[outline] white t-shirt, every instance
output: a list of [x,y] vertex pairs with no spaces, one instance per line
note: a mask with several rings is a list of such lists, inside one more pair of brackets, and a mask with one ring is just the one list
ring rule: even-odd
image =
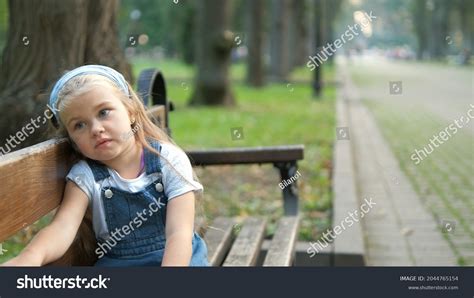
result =
[[[132,179],[126,179],[121,177],[115,170],[108,168],[110,177],[101,181],[96,182],[93,175],[92,171],[87,162],[82,160],[74,165],[68,174],[66,178],[76,183],[81,190],[86,194],[92,207],[93,217],[93,225],[96,237],[106,238],[109,233],[105,219],[105,214],[101,200],[101,192],[102,186],[114,187],[131,193],[138,192],[142,190],[147,186],[154,182],[158,177],[154,174],[147,175],[144,171],[139,177]],[[162,180],[165,194],[169,200],[191,191],[203,192],[203,186],[198,182],[193,179],[191,163],[185,153],[172,144],[166,143],[162,143],[160,162],[162,174]],[[169,164],[170,162],[174,169]]]

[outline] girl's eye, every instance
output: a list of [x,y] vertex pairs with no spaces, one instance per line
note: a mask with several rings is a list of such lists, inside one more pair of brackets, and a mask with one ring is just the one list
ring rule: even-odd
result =
[[110,110],[108,109],[103,109],[99,112],[99,116],[102,117],[104,117],[108,115],[110,112]]
[[84,122],[78,122],[74,125],[74,129],[77,130],[82,128],[86,125],[85,124]]

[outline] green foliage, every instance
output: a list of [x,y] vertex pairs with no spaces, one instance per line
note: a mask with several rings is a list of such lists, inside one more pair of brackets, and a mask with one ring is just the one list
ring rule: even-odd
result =
[[[187,61],[192,62],[194,44],[193,46],[194,35],[192,31],[194,14],[194,2],[189,0],[180,0],[177,4],[173,1],[161,0],[122,0],[119,12],[118,24],[121,40],[125,42],[128,35],[133,34],[147,34],[149,38],[147,45],[141,45],[138,49],[141,51],[149,50],[155,47],[161,47],[169,57],[179,54],[185,57]],[[134,11],[139,13],[140,17],[136,20],[132,20],[131,16]]]

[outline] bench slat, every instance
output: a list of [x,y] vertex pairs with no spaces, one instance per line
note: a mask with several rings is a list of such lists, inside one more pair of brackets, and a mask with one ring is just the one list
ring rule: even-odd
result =
[[4,156],[0,160],[0,181],[2,181],[2,186],[0,189],[0,217],[1,221],[0,228],[0,242],[8,238],[13,235],[18,231],[30,225],[57,207],[61,201],[65,185],[64,178],[70,168],[71,163],[66,162],[71,154],[71,149],[68,143],[64,140],[49,140]]
[[234,164],[270,163],[303,160],[304,145],[290,145],[288,146],[254,147],[248,148],[244,147],[240,148],[210,149],[202,150],[187,150],[186,152],[190,159],[192,164],[196,166]]
[[224,266],[255,266],[261,247],[265,233],[266,220],[258,218],[251,217],[246,219],[241,230],[236,239],[223,265]]
[[208,228],[205,234],[204,238],[207,245],[208,251],[208,259],[211,266],[220,266],[226,255],[232,243],[233,237],[233,229],[235,222],[233,218],[217,217],[214,221]]
[[299,223],[299,216],[288,216],[280,219],[275,233],[266,256],[263,266],[291,266],[294,259],[295,253],[295,246],[297,239]]

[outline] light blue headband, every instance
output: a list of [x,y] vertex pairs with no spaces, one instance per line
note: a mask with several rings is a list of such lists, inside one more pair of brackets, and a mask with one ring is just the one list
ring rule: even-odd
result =
[[130,96],[127,83],[122,74],[111,68],[106,66],[98,65],[86,65],[74,69],[68,72],[61,77],[56,83],[51,93],[49,100],[49,106],[57,120],[59,121],[59,117],[58,113],[59,111],[57,107],[58,95],[61,90],[68,81],[77,76],[86,75],[100,75],[105,77],[109,79],[113,82],[128,96]]

